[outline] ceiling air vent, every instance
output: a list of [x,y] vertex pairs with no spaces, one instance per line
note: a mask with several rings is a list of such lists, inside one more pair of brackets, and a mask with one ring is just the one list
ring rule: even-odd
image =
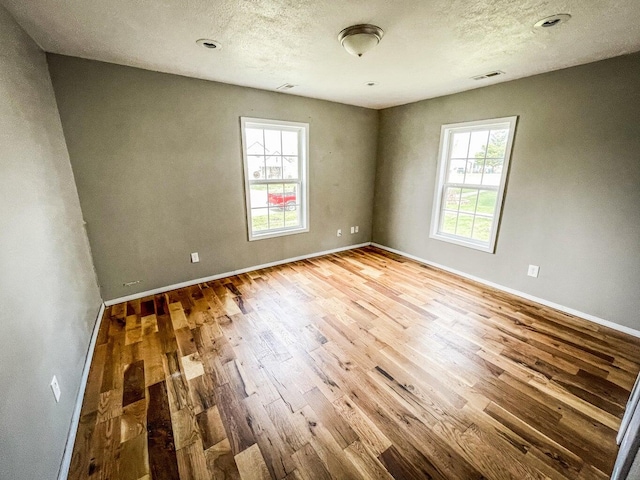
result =
[[287,83],[286,83],[276,88],[276,90],[283,91],[289,90],[297,86],[295,85]]
[[471,78],[475,80],[481,80],[505,74],[505,72],[496,70],[498,71],[493,71],[488,73],[472,77]]

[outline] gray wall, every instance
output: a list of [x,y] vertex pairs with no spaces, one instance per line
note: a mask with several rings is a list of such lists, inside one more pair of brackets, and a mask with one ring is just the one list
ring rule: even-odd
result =
[[[184,281],[282,259],[368,241],[371,237],[378,115],[376,111],[317,100],[182,77],[58,55],[47,56],[60,113],[104,299],[111,299]],[[240,127],[241,115],[310,123],[310,233],[248,242],[247,235]],[[189,253],[199,251],[201,263],[191,265]],[[138,286],[123,288],[123,282],[142,280]],[[359,224],[359,234],[350,235],[348,228]],[[344,230],[341,239],[336,236],[337,228]]]
[[[0,7],[0,159],[0,324],[2,328],[0,348],[0,478],[13,480],[54,479],[58,473],[93,325],[101,302],[92,266],[76,189],[44,54],[18,26],[4,9]],[[55,373],[58,377],[62,391],[61,403],[56,404],[48,384]]]
[[[375,196],[373,241],[535,296],[640,330],[640,53],[380,111],[379,144]],[[510,174],[495,255],[429,239],[440,130],[442,124],[508,116],[519,115],[511,163]],[[528,264],[540,265],[540,276],[536,279],[526,276]]]

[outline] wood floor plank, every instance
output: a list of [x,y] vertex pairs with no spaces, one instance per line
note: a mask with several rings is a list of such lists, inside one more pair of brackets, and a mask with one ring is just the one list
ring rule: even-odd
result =
[[145,398],[145,386],[144,363],[142,359],[124,367],[123,397],[122,402],[122,406],[125,407],[133,403]]
[[219,443],[227,438],[223,423],[217,406],[213,406],[202,412],[197,415],[196,420],[198,424],[199,431],[202,436],[203,447],[205,450]]
[[227,436],[230,442],[232,452],[236,455],[256,443],[254,434],[249,424],[250,417],[244,404],[235,395],[228,383],[215,387],[217,403],[221,417],[224,423]]
[[235,456],[235,460],[242,480],[269,480],[272,478],[270,474],[264,459],[257,444],[255,444]]
[[148,451],[147,437],[145,433],[121,443],[119,463],[119,478],[122,480],[137,480],[149,474]]
[[390,473],[395,480],[412,480],[444,478],[445,477],[433,476],[423,470],[420,471],[404,457],[400,453],[393,444],[378,457],[380,461]]
[[262,455],[270,473],[275,478],[283,478],[293,471],[295,467],[291,458],[294,449],[280,435],[278,430],[273,424],[257,395],[251,395],[244,400],[244,403],[250,416],[250,424],[255,436],[258,445],[262,451]]
[[151,476],[155,480],[161,480],[179,479],[178,467],[167,391],[165,382],[159,382],[149,387],[149,402],[147,416],[147,428],[149,463]]
[[293,458],[298,467],[297,471],[304,480],[330,480],[332,477],[313,448],[310,444],[305,444],[304,446],[294,453]]
[[178,449],[176,453],[180,478],[198,480],[208,480],[211,478],[202,444],[199,438],[196,441],[188,445]]
[[242,274],[118,304],[105,309],[88,378],[69,476],[71,480],[106,478],[142,480],[220,478],[311,480],[338,479],[515,479],[602,480],[609,477],[616,452],[615,433],[640,366],[640,340],[371,246]]
[[235,480],[240,479],[240,474],[230,446],[229,440],[226,439],[209,448],[205,452],[205,457],[207,462],[208,470],[214,479]]

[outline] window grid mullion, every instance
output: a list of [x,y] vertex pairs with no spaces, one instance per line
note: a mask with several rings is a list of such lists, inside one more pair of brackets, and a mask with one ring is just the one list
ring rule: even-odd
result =
[[459,223],[460,217],[460,209],[462,198],[462,188],[460,188],[460,190],[458,200],[458,205],[456,217],[456,223],[455,232],[457,235],[457,228]]
[[469,184],[449,183],[444,182],[443,186],[450,188],[463,188],[467,189],[468,188],[472,189],[496,191],[500,188],[498,186],[490,185]]
[[472,218],[471,233],[470,237],[473,238],[473,233],[475,224],[477,208],[478,208],[479,199],[479,195],[480,191],[478,190],[476,190],[476,204],[474,210],[473,216]]
[[486,161],[488,148],[489,144],[491,129],[489,129],[487,133],[487,137],[484,151],[484,155],[482,169],[480,183],[482,186],[486,165]]
[[469,158],[470,147],[472,132],[469,132],[469,138],[467,148],[467,152],[465,162],[465,167],[464,172],[463,183],[467,182],[466,181],[467,171],[467,167],[469,162]]

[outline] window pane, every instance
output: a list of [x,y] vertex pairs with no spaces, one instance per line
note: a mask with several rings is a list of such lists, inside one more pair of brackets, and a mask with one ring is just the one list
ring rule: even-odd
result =
[[263,129],[247,128],[245,130],[245,136],[247,152],[249,154],[264,155],[263,136]]
[[458,217],[458,220],[455,235],[469,238],[471,237],[473,220],[473,215],[464,214],[460,213]]
[[297,179],[299,174],[298,169],[298,157],[283,157],[283,163],[284,179]]
[[449,183],[463,183],[464,179],[465,173],[466,160],[462,159],[457,160],[451,159],[450,163],[447,181]]
[[269,208],[269,221],[270,229],[280,229],[284,228],[284,210],[281,208]]
[[256,209],[251,209],[251,216],[252,228],[253,232],[264,231],[268,229],[268,208],[260,208]]
[[506,145],[508,137],[509,129],[499,129],[497,130],[491,130],[487,152],[487,158],[497,158],[502,159],[505,157],[506,149]]
[[482,179],[482,184],[485,185],[499,186],[501,181],[503,165],[504,159],[499,159],[487,158],[485,165],[485,171],[484,175]]
[[471,159],[467,160],[466,165],[466,171],[464,181],[463,183],[471,185],[480,185],[482,178],[482,170],[484,159],[483,158],[479,159]]
[[278,156],[266,156],[266,167],[267,179],[282,179],[282,157]]
[[284,204],[284,198],[283,194],[284,190],[284,184],[268,184],[267,195],[268,205],[271,207],[282,207]]
[[474,189],[462,189],[460,203],[460,211],[474,213],[476,209],[477,200],[478,196],[478,190]]
[[264,129],[265,142],[265,146],[266,154],[274,154],[279,155],[282,153],[281,140],[281,134],[279,130],[272,130]]
[[495,191],[481,190],[479,193],[477,211],[477,213],[494,214],[497,200],[497,192]]
[[298,133],[289,131],[282,131],[282,155],[298,155]]
[[298,196],[298,184],[268,184],[268,205],[280,210],[290,208],[299,203]]
[[453,136],[452,143],[451,158],[467,158],[467,153],[469,144],[470,132],[465,132],[463,133],[454,133]]
[[457,188],[448,187],[446,190],[445,199],[445,209],[450,210],[458,210],[460,201],[460,197],[461,189]]
[[287,228],[300,226],[300,205],[290,205],[285,208],[285,225]]
[[264,156],[251,156],[251,155],[247,157],[249,174],[249,179],[252,180],[265,179],[265,173]]
[[457,219],[457,213],[444,212],[444,214],[441,228],[441,232],[444,233],[451,234],[451,235],[455,234]]
[[480,217],[476,217],[473,228],[473,233],[472,238],[479,241],[487,242],[490,240],[492,223],[493,223],[493,219]]
[[267,207],[267,185],[250,185],[250,202],[252,208]]
[[471,133],[469,153],[467,158],[472,159],[483,159],[487,148],[489,134],[489,130],[483,130],[479,131],[475,131]]
[[282,200],[282,204],[285,209],[293,209],[295,205],[299,203],[298,192],[298,184],[288,183],[290,184],[284,184],[284,188]]

